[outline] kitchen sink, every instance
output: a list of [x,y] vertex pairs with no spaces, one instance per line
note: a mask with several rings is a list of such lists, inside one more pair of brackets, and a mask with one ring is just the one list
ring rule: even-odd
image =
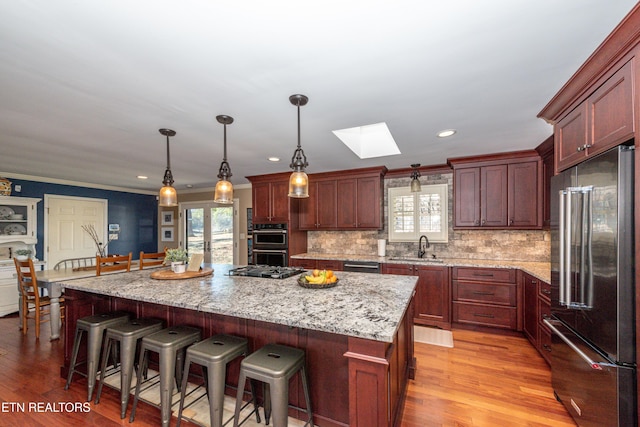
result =
[[433,258],[428,258],[408,257],[390,257],[389,260],[396,261],[406,261],[416,263],[435,263],[440,264],[444,262],[444,260],[443,259]]

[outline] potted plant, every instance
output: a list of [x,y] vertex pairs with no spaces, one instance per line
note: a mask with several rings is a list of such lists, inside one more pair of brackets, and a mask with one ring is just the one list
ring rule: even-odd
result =
[[185,250],[181,248],[176,248],[172,249],[166,249],[165,264],[169,263],[173,272],[176,273],[184,273],[186,269],[186,265],[185,264],[188,260],[188,256]]
[[16,258],[21,261],[24,261],[28,259],[32,252],[31,250],[27,249],[19,249],[15,251]]

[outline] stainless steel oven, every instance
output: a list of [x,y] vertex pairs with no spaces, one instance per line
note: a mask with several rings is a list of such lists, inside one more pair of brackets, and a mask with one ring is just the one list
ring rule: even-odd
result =
[[253,264],[260,265],[277,266],[284,267],[288,266],[288,249],[258,249],[254,247],[253,252]]
[[279,223],[281,224],[254,224],[253,233],[253,244],[255,249],[288,249],[288,239],[287,224]]

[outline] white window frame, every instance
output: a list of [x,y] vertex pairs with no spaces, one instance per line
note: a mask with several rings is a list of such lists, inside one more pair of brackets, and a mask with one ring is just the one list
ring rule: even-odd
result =
[[[388,236],[390,242],[414,242],[418,240],[421,235],[426,235],[430,242],[435,243],[448,243],[448,184],[434,184],[426,185],[422,184],[420,193],[412,193],[409,187],[396,187],[388,189],[388,213],[389,225]],[[414,206],[418,206],[418,196],[426,194],[438,194],[441,200],[442,216],[441,222],[443,226],[440,232],[421,232],[417,229],[412,232],[394,232],[393,225],[395,220],[394,211],[394,199],[399,196],[403,196],[414,195]],[[419,210],[414,211],[414,224],[419,224]]]

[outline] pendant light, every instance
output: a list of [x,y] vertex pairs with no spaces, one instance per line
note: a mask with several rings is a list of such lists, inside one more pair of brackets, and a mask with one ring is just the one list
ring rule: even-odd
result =
[[288,197],[297,198],[305,198],[309,197],[308,190],[308,177],[304,170],[308,165],[307,159],[301,147],[300,140],[300,106],[306,105],[309,99],[304,95],[297,94],[289,97],[290,102],[297,107],[298,119],[298,140],[297,147],[293,154],[290,166],[294,171],[291,175],[289,181],[289,192]]
[[170,165],[170,161],[169,138],[175,135],[175,131],[168,129],[158,129],[161,134],[166,136],[167,167],[164,176],[163,182],[164,186],[160,189],[159,196],[159,205],[165,207],[173,207],[178,205],[177,198],[177,193],[174,187],[172,186],[174,182],[171,171]]
[[421,185],[419,180],[420,174],[419,170],[420,164],[413,164],[410,166],[414,169],[413,170],[411,174],[411,192],[420,192],[421,190]]
[[216,185],[214,196],[214,202],[222,204],[233,204],[233,186],[228,180],[232,175],[227,159],[226,129],[229,124],[233,123],[234,119],[232,117],[225,115],[218,115],[216,118],[218,122],[224,125],[224,146],[223,159],[221,163],[218,175],[219,180]]

